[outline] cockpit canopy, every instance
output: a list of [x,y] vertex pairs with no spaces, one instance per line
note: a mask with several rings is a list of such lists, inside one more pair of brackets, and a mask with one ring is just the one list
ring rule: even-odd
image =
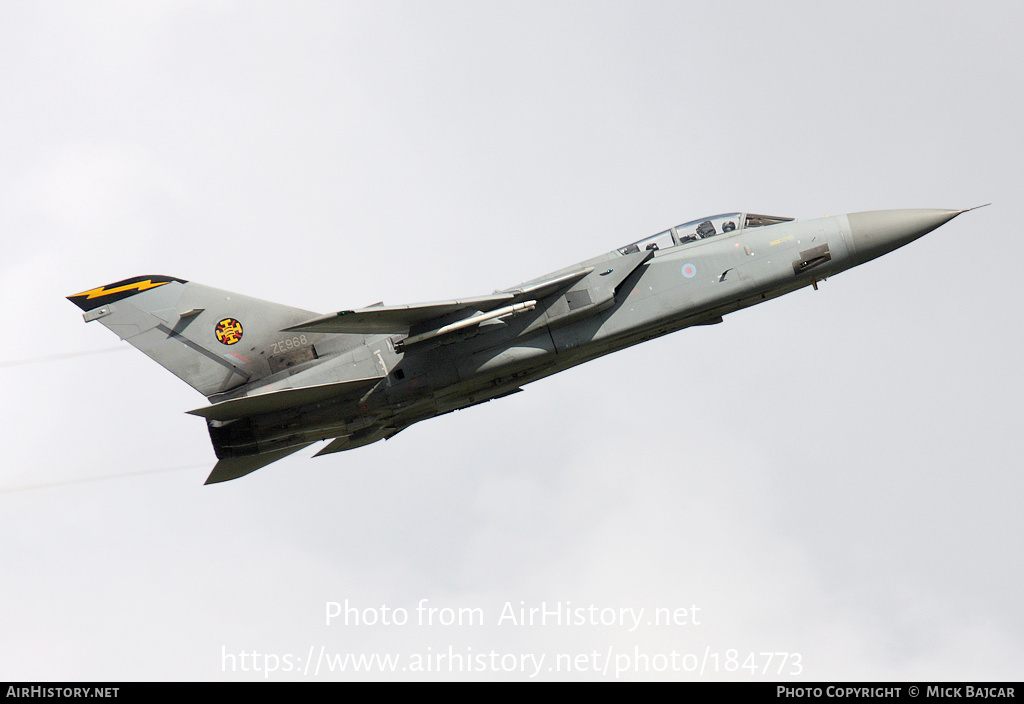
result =
[[618,252],[623,255],[646,250],[662,250],[724,234],[734,234],[747,228],[768,226],[793,220],[795,218],[744,213],[727,213],[694,220],[648,237],[619,249]]

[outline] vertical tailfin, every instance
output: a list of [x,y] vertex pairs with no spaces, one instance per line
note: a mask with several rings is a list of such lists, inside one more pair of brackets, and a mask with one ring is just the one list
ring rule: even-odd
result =
[[83,310],[86,322],[96,320],[206,396],[218,394],[262,378],[282,369],[316,357],[314,342],[324,336],[317,334],[291,335],[280,332],[284,328],[314,317],[315,313],[220,290],[172,277],[151,275],[134,277],[67,297]]

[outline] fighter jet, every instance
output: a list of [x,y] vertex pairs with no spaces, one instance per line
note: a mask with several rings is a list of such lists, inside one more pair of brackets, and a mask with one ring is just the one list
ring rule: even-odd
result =
[[205,483],[236,479],[317,442],[328,441],[316,456],[348,450],[390,438],[414,423],[522,391],[524,385],[615,351],[691,326],[721,323],[725,315],[805,287],[899,248],[935,229],[967,210],[916,209],[863,212],[809,220],[736,212],[692,220],[553,273],[486,295],[411,305],[377,305],[323,315],[212,288],[170,276],[138,276],[67,297],[84,311],[85,322],[98,321],[208,398],[209,405],[187,412],[205,419],[218,461]]

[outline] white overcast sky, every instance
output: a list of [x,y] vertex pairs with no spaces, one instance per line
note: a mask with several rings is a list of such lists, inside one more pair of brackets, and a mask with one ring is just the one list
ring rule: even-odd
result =
[[[0,680],[259,680],[266,661],[304,671],[310,653],[399,656],[398,672],[274,672],[270,679],[530,679],[531,669],[507,664],[544,656],[543,679],[655,679],[1020,680],[1024,661],[1021,299],[1024,85],[1023,11],[1019,2],[5,2],[0,5],[0,435]],[[527,387],[523,394],[414,426],[389,442],[313,460],[308,450],[238,481],[203,487],[214,457],[203,422],[183,412],[205,403],[195,392],[98,325],[85,325],[66,295],[138,274],[167,274],[316,311],[482,294],[530,279],[692,218],[735,209],[802,217],[887,208],[965,208],[992,201],[904,249],[808,290],[727,317],[724,325],[675,333]],[[498,625],[504,605],[553,608],[645,609],[642,625]],[[405,626],[325,624],[326,604],[345,601],[361,610],[406,609]],[[487,656],[485,671],[416,673],[405,667],[448,651]],[[483,625],[418,626],[420,600],[433,608],[478,609]],[[655,608],[684,609],[700,623],[654,626]],[[653,672],[674,653],[682,666],[704,663],[704,672]],[[112,348],[120,351],[27,364],[14,362]],[[766,651],[788,655],[762,674]]]

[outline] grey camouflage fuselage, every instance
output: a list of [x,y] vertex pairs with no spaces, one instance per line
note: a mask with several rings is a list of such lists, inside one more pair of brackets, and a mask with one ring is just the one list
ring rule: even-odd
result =
[[339,452],[391,437],[413,423],[520,391],[523,385],[625,347],[687,327],[720,323],[724,315],[818,282],[909,243],[965,211],[949,210],[895,210],[858,213],[803,221],[738,212],[699,219],[509,289],[470,298],[404,306],[373,306],[324,316],[166,276],[139,276],[68,297],[85,311],[85,321],[97,320],[208,397],[211,405],[189,412],[204,417],[219,461],[206,483],[235,479],[320,440],[332,441],[317,454]]

